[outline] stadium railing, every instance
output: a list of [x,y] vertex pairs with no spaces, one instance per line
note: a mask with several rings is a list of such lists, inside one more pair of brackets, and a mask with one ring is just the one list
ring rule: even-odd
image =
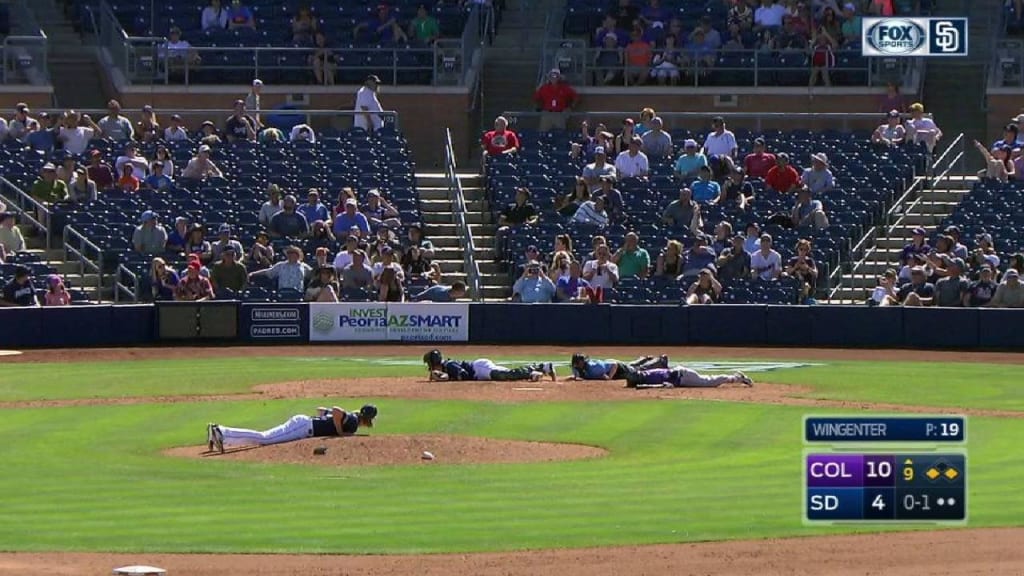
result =
[[104,252],[99,246],[92,242],[70,224],[63,228],[63,245],[65,253],[65,261],[78,264],[80,274],[96,273],[98,277],[98,285],[103,286],[105,271],[105,261]]
[[[667,131],[676,127],[693,127],[693,121],[697,121],[699,126],[710,131],[710,117],[721,115],[732,128],[741,127],[753,132],[757,132],[768,129],[787,129],[810,126],[814,123],[824,124],[831,129],[841,131],[872,129],[881,123],[882,115],[877,113],[789,112],[732,112],[716,110],[707,112],[659,112]],[[573,111],[567,114],[569,120],[588,120],[592,128],[599,121],[613,120],[616,130],[623,118],[633,118],[638,121],[639,109],[631,111]],[[518,110],[520,111],[505,111],[501,114],[508,119],[511,127],[532,128],[540,117],[542,112]]]
[[[113,300],[116,305],[122,303],[122,294],[126,294],[132,303],[138,303],[141,298],[141,284],[137,274],[123,264],[119,264],[115,276],[113,284]],[[122,282],[122,278],[127,278],[130,284],[126,284]]]
[[[168,39],[161,36],[131,37],[121,25],[109,4],[104,1],[94,10],[90,9],[90,16],[97,29],[100,47],[106,50],[113,65],[122,71],[127,82],[134,83],[175,83],[194,84],[196,71],[240,72],[255,79],[270,70],[285,72],[308,73],[312,68],[305,58],[315,52],[315,48],[252,46],[220,46],[214,47],[192,46],[190,50],[201,58],[201,65],[192,64],[190,57],[174,61],[174,66],[168,65],[164,48]],[[381,76],[384,84],[397,85],[405,73],[430,74],[429,85],[463,86],[472,81],[469,72],[481,63],[480,53],[486,40],[494,34],[494,10],[487,6],[473,5],[460,38],[440,38],[433,46],[420,48],[359,46],[353,49],[361,54],[384,55],[385,65],[371,59],[358,63],[347,61],[338,64],[336,74],[342,76],[354,72],[361,76],[372,73]],[[214,57],[228,54],[238,55],[237,62],[216,62]],[[411,55],[430,64],[406,64]],[[334,49],[336,55],[344,55],[344,50]],[[407,81],[401,83],[413,85],[424,83]],[[298,56],[290,62],[287,58]],[[337,84],[347,83],[339,80]]]
[[464,193],[457,171],[456,157],[452,142],[451,130],[446,129],[445,170],[449,188],[449,197],[453,208],[452,212],[453,222],[458,226],[459,234],[463,239],[463,257],[467,280],[467,287],[470,298],[474,301],[479,301],[481,292],[480,285],[480,274],[475,255],[476,249],[471,230],[465,217],[466,209]]
[[48,56],[48,39],[41,30],[39,35],[13,35],[5,37],[2,44],[3,64],[2,82],[6,84],[19,82],[35,85],[46,84],[50,82],[47,60]]
[[52,212],[43,204],[39,202],[5,177],[0,176],[0,194],[5,200],[9,208],[14,208],[18,213],[22,223],[30,224],[45,235],[47,249],[52,245],[52,228],[51,224]]

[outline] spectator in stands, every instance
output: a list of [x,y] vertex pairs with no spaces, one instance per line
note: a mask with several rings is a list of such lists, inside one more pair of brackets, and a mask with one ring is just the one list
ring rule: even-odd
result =
[[419,224],[412,224],[408,227],[407,236],[404,245],[405,249],[415,246],[419,248],[424,258],[430,259],[434,259],[434,246],[430,240],[425,238],[423,233],[422,228]]
[[169,190],[174,188],[174,181],[164,173],[164,165],[163,161],[157,160],[151,164],[152,173],[144,180],[144,187],[150,189],[161,191]]
[[734,133],[726,128],[726,123],[723,117],[717,116],[712,119],[712,131],[706,136],[703,151],[706,156],[714,155],[727,156],[731,158],[737,157],[738,149],[738,145]]
[[955,244],[954,239],[948,234],[943,234],[937,238],[934,249],[930,253],[925,256],[924,261],[926,265],[926,269],[930,268],[929,280],[934,282],[948,274],[948,268],[953,259],[957,257],[952,250]]
[[439,284],[429,287],[415,295],[411,296],[409,300],[415,302],[452,302],[465,297],[467,292],[465,283],[459,281],[455,281],[449,286]]
[[0,292],[0,307],[38,307],[39,303],[36,297],[36,294],[31,282],[31,276],[29,268],[18,264],[15,270],[13,278],[3,286],[2,292]]
[[410,21],[407,36],[412,39],[415,43],[428,46],[432,45],[441,35],[439,23],[437,19],[429,13],[429,7],[425,4],[420,4],[417,9],[416,17]]
[[557,285],[558,281],[569,274],[569,265],[572,260],[571,256],[566,251],[554,251],[551,263],[547,268],[547,272],[549,279]]
[[98,125],[104,138],[116,141],[128,140],[133,139],[135,135],[133,126],[130,120],[120,114],[121,110],[121,106],[118,101],[112,99],[107,103],[108,115],[99,120]]
[[554,253],[564,253],[570,261],[576,260],[576,259],[573,249],[573,242],[571,237],[567,234],[562,233],[555,236],[554,243]]
[[761,235],[760,240],[760,249],[751,255],[751,274],[753,279],[758,279],[768,281],[777,280],[781,274],[782,270],[781,255],[772,248],[773,240],[772,236],[766,233]]
[[619,283],[619,270],[617,265],[610,260],[610,250],[606,243],[595,247],[595,258],[586,262],[583,268],[583,277],[598,294],[597,299],[603,301],[603,290],[613,288]]
[[875,16],[879,16],[888,17],[893,16],[895,12],[893,0],[870,0],[869,5],[869,13]]
[[797,242],[796,249],[796,255],[789,260],[784,270],[785,275],[801,281],[800,302],[806,302],[808,298],[812,298],[815,292],[819,273],[814,259],[811,254],[811,242],[806,239],[802,239]]
[[21,252],[26,250],[26,246],[24,238],[20,229],[16,225],[16,215],[12,212],[4,212],[0,214],[0,245],[6,253],[12,255],[17,252]]
[[640,10],[639,19],[645,27],[657,27],[662,28],[669,22],[671,15],[671,11],[661,6],[659,0],[648,0],[647,5]]
[[560,276],[555,283],[556,287],[556,302],[569,302],[575,299],[582,297],[581,291],[586,292],[591,289],[589,282],[582,278],[582,266],[578,261],[572,260],[568,263],[566,273]]
[[[618,22],[613,14],[607,14],[604,18],[600,27],[596,29],[593,35],[593,47],[600,47],[606,45],[606,37],[611,34],[616,40],[616,46],[624,47],[627,36],[626,31],[618,27]],[[621,39],[621,45],[618,43]]]
[[86,169],[82,167],[78,167],[75,171],[73,180],[68,187],[68,200],[79,204],[97,200],[97,188],[96,183],[89,179],[88,173]]
[[963,260],[959,258],[954,258],[947,267],[947,275],[936,282],[934,305],[942,307],[961,307],[965,297],[968,293],[969,283],[963,276],[966,266]]
[[564,196],[556,197],[554,205],[554,209],[562,216],[568,218],[572,217],[583,203],[590,200],[591,196],[588,185],[582,177],[578,176],[575,180],[575,184],[573,192]]
[[320,201],[320,196],[318,190],[314,188],[310,188],[307,194],[307,202],[298,207],[298,212],[302,214],[310,225],[319,222],[330,222],[330,216],[328,208]]
[[661,48],[655,52],[652,62],[652,67],[651,74],[657,81],[659,85],[669,84],[674,85],[678,84],[680,76],[680,67],[683,62],[683,56],[677,36],[670,33],[665,36]]
[[259,231],[256,236],[255,242],[251,248],[249,261],[251,266],[256,269],[261,269],[271,266],[275,260],[275,252],[270,240],[269,234],[265,231]]
[[133,233],[132,244],[135,251],[144,254],[159,254],[164,252],[167,242],[167,233],[163,226],[159,223],[157,214],[152,211],[148,210],[143,212],[140,218],[140,224]]
[[541,112],[539,130],[543,132],[553,130],[564,130],[566,126],[567,115],[571,113],[577,99],[577,93],[568,83],[563,80],[560,69],[555,68],[548,73],[547,81],[535,90],[534,99],[537,107]]
[[346,267],[353,262],[353,258],[356,251],[360,250],[361,248],[358,236],[354,234],[351,234],[346,237],[344,245],[340,251],[335,256],[333,263],[340,276],[343,276],[343,272]]
[[735,202],[741,210],[746,210],[753,200],[755,192],[752,184],[746,180],[746,176],[743,169],[738,167],[732,170],[722,189],[722,200],[725,202]]
[[966,260],[969,256],[967,247],[961,241],[961,231],[956,225],[946,226],[944,233],[950,237],[951,242],[949,250],[952,252],[953,256],[961,258]]
[[907,123],[907,136],[908,140],[914,143],[924,143],[929,152],[933,151],[936,145],[942,136],[942,132],[933,119],[924,116],[924,106],[919,101],[910,106],[911,118]]
[[692,233],[696,233],[701,225],[700,206],[692,199],[692,189],[685,187],[680,190],[679,198],[673,201],[667,206],[662,215],[662,222],[670,227],[675,231],[688,231]]
[[62,124],[58,132],[57,140],[63,145],[63,149],[68,153],[77,157],[83,154],[87,148],[90,140],[101,131],[88,115],[81,116],[73,110],[67,110],[63,116]]
[[780,3],[776,3],[775,0],[761,0],[761,4],[754,12],[754,31],[771,30],[778,30],[783,25],[783,18],[786,14],[786,8]]
[[871,296],[867,302],[868,306],[886,306],[899,305],[900,301],[897,286],[897,275],[895,270],[891,269],[887,269],[882,276],[878,278],[878,285],[874,289]]
[[393,249],[389,246],[383,246],[375,259],[376,260],[372,265],[372,269],[375,283],[379,286],[383,272],[387,270],[394,270],[396,273],[400,282],[404,282],[405,278],[405,273],[397,259],[397,255]]
[[345,200],[345,210],[336,216],[333,226],[333,230],[336,237],[341,238],[345,238],[350,232],[351,228],[356,227],[364,237],[370,234],[370,225],[366,215],[357,211],[358,202],[353,198],[349,198]]
[[623,246],[616,251],[612,257],[612,261],[618,266],[620,277],[632,277],[647,278],[650,272],[651,263],[649,254],[646,249],[639,245],[639,236],[634,232],[630,232],[626,234]]
[[46,205],[51,205],[54,203],[66,200],[68,195],[68,190],[65,182],[57,178],[56,167],[54,164],[47,162],[41,169],[41,176],[33,185],[30,191],[30,195],[36,200]]
[[695,235],[693,243],[690,248],[683,253],[683,267],[682,272],[677,279],[682,282],[691,280],[697,277],[699,272],[715,262],[716,256],[715,252],[708,246],[709,242],[709,238],[702,233]]
[[609,218],[610,222],[621,222],[625,220],[627,216],[625,212],[625,203],[621,191],[615,187],[616,179],[615,175],[606,175],[601,177],[600,181],[601,185],[600,189],[591,196],[595,200],[600,197],[604,200],[604,206]]
[[933,284],[927,281],[925,270],[920,266],[916,266],[911,269],[911,282],[902,285],[897,295],[897,299],[905,306],[931,306],[935,296],[935,288]]
[[262,204],[258,217],[260,224],[268,228],[273,216],[283,209],[280,188],[277,184],[268,184],[266,191],[268,200]]
[[905,111],[906,107],[903,96],[900,93],[900,88],[899,84],[892,82],[888,82],[886,88],[886,94],[880,97],[878,112],[886,113],[891,110],[896,110],[901,113]]
[[619,178],[637,178],[646,177],[649,171],[649,162],[645,153],[641,151],[642,145],[642,139],[635,135],[629,143],[628,150],[619,153],[615,161],[615,167]]
[[135,176],[133,168],[130,164],[124,164],[121,168],[121,176],[117,182],[117,188],[125,192],[136,192],[141,187],[141,180]]
[[976,247],[970,254],[968,262],[970,268],[978,269],[983,266],[987,265],[994,269],[998,269],[1001,261],[994,247],[992,236],[989,233],[983,232],[976,237]]
[[[351,261],[342,268],[340,268],[341,272],[343,290],[360,289],[368,289],[372,287],[374,278],[373,271],[366,263],[366,255],[362,250],[356,249],[351,252]],[[337,268],[337,259],[334,266]]]
[[690,285],[683,303],[690,305],[702,305],[713,304],[719,301],[722,293],[722,284],[714,277],[714,270],[713,265],[699,270],[697,280]]
[[353,125],[368,132],[374,132],[382,129],[384,124],[383,117],[379,114],[383,109],[378,97],[380,78],[372,74],[367,76],[362,87],[357,92],[355,102],[355,110],[360,111],[353,119]]
[[484,133],[481,140],[481,148],[486,156],[497,156],[518,153],[520,146],[519,138],[514,131],[507,129],[508,121],[504,116],[499,116],[495,119],[493,130]]
[[613,6],[609,12],[621,27],[626,29],[630,29],[639,16],[639,11],[631,0],[618,0],[618,2]]
[[301,213],[297,211],[297,200],[293,195],[287,195],[282,202],[283,209],[271,218],[269,229],[270,235],[275,238],[304,238],[309,234],[310,228],[306,218]]
[[216,127],[212,121],[206,120],[200,126],[200,131],[197,136],[201,144],[204,144],[210,146],[219,146],[222,142]]
[[1024,145],[1024,141],[1021,140],[1019,136],[1019,126],[1015,123],[1009,123],[1004,127],[1002,137],[994,142],[992,146],[994,149],[998,146],[1005,147],[1012,149],[1017,148]]
[[185,252],[185,246],[188,240],[189,228],[189,221],[187,217],[180,216],[175,218],[173,228],[169,234],[166,246],[166,252],[179,253]]
[[103,161],[102,153],[98,150],[92,150],[89,155],[90,157],[90,163],[87,169],[89,179],[96,183],[97,189],[107,189],[113,186],[115,180],[113,171],[110,166]]
[[842,21],[840,29],[840,36],[842,40],[842,44],[844,48],[853,48],[861,43],[862,31],[862,18],[857,12],[857,6],[852,2],[846,2],[843,6],[842,17]]
[[371,228],[374,229],[382,226],[392,228],[397,228],[401,226],[400,214],[398,210],[385,199],[383,198],[378,189],[370,189],[367,194],[367,202],[362,212],[366,217]]
[[765,139],[758,137],[753,141],[753,152],[744,158],[744,166],[747,177],[756,178],[766,179],[771,169],[777,165],[776,155],[766,152]]
[[157,144],[154,155],[154,162],[159,161],[163,163],[163,174],[170,178],[174,179],[174,162],[167,147],[163,144]]
[[737,279],[745,279],[751,277],[751,257],[745,247],[745,239],[743,235],[737,234],[731,238],[731,247],[727,248],[720,253],[715,263],[718,271],[719,277],[723,282],[730,282]]
[[330,264],[317,267],[309,282],[305,285],[304,300],[308,302],[338,302],[341,296],[341,287],[337,279],[337,275],[334,267]]
[[659,255],[656,261],[656,265],[654,275],[660,277],[675,278],[682,274],[684,261],[683,256],[683,245],[677,240],[668,240],[665,247]]
[[150,293],[153,301],[171,301],[175,299],[175,293],[180,282],[178,274],[168,266],[163,258],[155,257],[151,263],[149,275]]
[[821,201],[813,199],[811,191],[807,186],[802,186],[798,189],[797,198],[791,213],[791,221],[794,228],[798,228],[809,227],[817,229],[823,229],[828,227],[829,223],[828,219]]
[[318,22],[313,16],[309,6],[305,5],[300,5],[291,20],[292,43],[298,45],[311,45],[313,41],[313,37],[318,31]]
[[698,73],[702,76],[706,74],[706,69],[714,66],[716,58],[716,48],[709,42],[703,29],[698,27],[690,35],[681,56],[680,66],[687,77],[695,68],[700,69]]
[[278,290],[290,289],[302,293],[306,278],[310,273],[312,269],[303,261],[303,254],[301,249],[295,246],[288,246],[285,250],[286,260],[275,264],[270,268],[250,273],[249,280],[257,276],[266,276],[277,280]]
[[663,123],[661,117],[656,117],[650,121],[650,130],[642,136],[643,144],[643,150],[649,157],[656,158],[661,158],[670,157],[673,152],[672,140],[670,135],[662,129]]
[[250,90],[245,99],[245,105],[247,110],[252,112],[255,125],[258,131],[263,128],[262,120],[260,116],[261,108],[261,95],[263,84],[262,80],[255,78],[251,83]]
[[525,271],[524,269],[527,263],[531,261],[538,261],[543,269],[544,268],[543,257],[537,246],[530,244],[524,251],[523,257],[519,260],[524,263],[518,266],[517,271],[520,275]]
[[731,246],[731,240],[734,234],[732,224],[725,220],[723,220],[714,226],[714,233],[710,240],[710,247],[715,254],[718,254]]
[[255,29],[256,25],[255,18],[253,12],[239,0],[232,0],[231,6],[227,10],[227,25],[229,29],[244,28]]
[[811,155],[811,159],[812,163],[811,167],[804,170],[800,180],[801,185],[810,189],[811,193],[815,195],[830,191],[834,188],[834,181],[832,173],[829,168],[829,162],[827,156],[823,153],[816,153]]
[[211,261],[213,257],[211,243],[205,239],[206,228],[203,224],[196,222],[189,230],[184,249],[185,253],[190,256],[193,255],[197,256],[201,263],[205,264]]
[[760,240],[761,236],[760,227],[756,222],[751,222],[746,225],[744,241],[744,247],[748,254],[752,255],[756,252],[760,250]]
[[404,288],[398,272],[394,267],[387,267],[381,273],[378,282],[378,296],[377,300],[381,302],[400,302],[404,301]]
[[408,37],[398,24],[397,18],[392,13],[390,7],[384,4],[377,5],[376,15],[356,25],[352,32],[354,38],[382,44],[408,43]]
[[18,103],[15,108],[15,114],[12,120],[8,123],[6,136],[14,140],[25,141],[29,134],[41,129],[38,121],[30,116],[31,111],[28,105],[24,103]]
[[732,2],[727,17],[727,22],[730,26],[737,25],[742,31],[748,31],[752,29],[754,24],[754,12],[751,8],[750,4],[746,1]]
[[[595,155],[598,148],[602,148],[606,155],[612,151],[612,146],[614,142],[614,135],[608,131],[604,123],[599,123],[596,125],[593,137],[589,135],[589,121],[583,120],[580,126],[580,136],[583,147],[582,151],[586,156],[591,157]],[[572,157],[577,158],[576,152],[577,148],[574,146],[570,155]]]
[[906,138],[906,129],[901,123],[900,113],[894,109],[886,113],[886,122],[878,126],[872,135],[871,141],[875,144],[888,147],[895,146],[902,146]]
[[428,278],[431,270],[431,260],[423,257],[418,247],[411,247],[401,253],[400,264],[406,277],[412,279],[423,279]]
[[631,31],[630,40],[624,50],[624,54],[626,65],[626,85],[641,85],[646,83],[650,73],[653,56],[653,45],[644,37],[642,29],[638,26]]
[[56,169],[57,179],[64,182],[69,187],[75,178],[75,171],[77,166],[77,162],[75,157],[71,155],[65,155],[61,163]]
[[504,252],[504,240],[513,228],[526,224],[533,224],[537,222],[539,217],[536,207],[530,202],[531,194],[527,188],[523,187],[517,189],[514,203],[508,205],[504,208],[499,216],[495,236],[495,250],[497,259],[502,260]]
[[962,306],[967,307],[983,307],[988,306],[998,288],[998,284],[994,280],[993,268],[988,265],[983,265],[980,270],[978,280],[970,283],[967,290],[963,295]]
[[257,141],[258,125],[255,119],[247,113],[246,105],[244,100],[239,99],[235,101],[233,109],[233,114],[226,120],[224,132],[229,142],[235,142],[240,140]]
[[641,110],[640,115],[640,122],[635,127],[634,132],[641,137],[649,131],[650,131],[650,124],[656,116],[656,112],[650,107],[646,107]]
[[697,176],[701,167],[708,166],[707,157],[701,152],[697,142],[692,139],[686,139],[683,145],[683,153],[679,156],[674,165],[674,171],[676,176],[683,181],[688,181]]
[[201,28],[204,32],[212,30],[219,30],[226,29],[228,24],[228,10],[222,7],[221,0],[210,0],[210,4],[203,9],[201,16]]
[[324,34],[317,32],[313,40],[315,50],[309,57],[309,62],[311,66],[314,77],[315,83],[319,85],[335,85],[335,73],[337,68],[338,58],[333,49],[330,47]]
[[927,243],[927,231],[921,227],[917,227],[912,230],[912,241],[903,247],[900,257],[900,263],[904,266],[911,265],[915,254],[927,255],[931,251],[931,247]]
[[248,284],[248,274],[245,266],[238,259],[242,252],[236,250],[234,245],[235,241],[230,241],[233,243],[223,247],[219,254],[219,260],[215,255],[215,261],[210,270],[210,280],[215,291],[230,290],[236,293],[245,289]]
[[1003,280],[998,286],[992,300],[988,303],[987,307],[1000,308],[1020,308],[1024,307],[1024,285],[1021,284],[1019,271],[1014,268],[1010,268],[1003,275]]
[[[201,58],[198,53],[187,40],[182,39],[182,32],[176,25],[169,29],[167,42],[158,48],[158,54],[165,62],[171,74],[179,74],[189,67],[197,67],[201,62]],[[144,142],[150,140],[143,137]],[[162,134],[158,130],[157,135]],[[160,139],[156,137],[151,139]]]
[[985,159],[986,167],[976,173],[978,177],[992,179],[1004,183],[1015,177],[1015,168],[1011,158],[1011,148],[998,143],[993,148],[991,152],[982,144],[978,141],[974,140],[973,144]]
[[136,137],[142,142],[152,142],[159,139],[162,134],[162,130],[153,107],[147,104],[143,106],[141,113],[141,118],[137,125],[135,132]]
[[815,86],[819,77],[824,86],[831,86],[830,69],[834,68],[836,64],[834,51],[839,45],[839,40],[827,31],[823,25],[815,28],[811,38],[810,58],[811,70],[808,85],[811,87]]
[[202,266],[198,261],[192,261],[187,265],[185,276],[180,280],[175,292],[175,300],[180,301],[202,301],[211,300],[215,298],[213,287],[209,279],[200,274]]
[[59,128],[58,124],[60,117],[56,115],[50,115],[45,112],[40,112],[38,116],[39,124],[39,129],[27,135],[26,140],[33,150],[49,153],[56,147]]
[[182,173],[182,177],[188,179],[200,180],[214,177],[219,178],[224,177],[221,171],[211,159],[211,154],[212,148],[208,145],[204,144],[199,146],[197,155],[191,159],[185,168]]
[[692,194],[693,200],[701,204],[706,204],[710,205],[717,204],[721,198],[721,188],[717,181],[711,180],[711,168],[705,165],[698,168],[698,178],[691,185]]
[[117,158],[115,164],[116,173],[120,176],[124,173],[124,166],[131,166],[132,170],[132,175],[140,181],[145,179],[149,173],[150,169],[149,161],[143,156],[139,154],[136,142],[128,142],[125,145],[122,155]]
[[602,228],[608,225],[609,221],[609,215],[605,208],[605,200],[603,196],[598,195],[594,195],[592,200],[582,203],[574,216],[573,215],[572,221],[577,223],[594,225]]
[[238,260],[242,259],[244,255],[244,251],[240,242],[232,238],[232,228],[230,224],[226,223],[222,223],[218,228],[218,239],[211,244],[211,257],[213,261],[219,260],[224,251],[230,248],[235,251],[234,258]]

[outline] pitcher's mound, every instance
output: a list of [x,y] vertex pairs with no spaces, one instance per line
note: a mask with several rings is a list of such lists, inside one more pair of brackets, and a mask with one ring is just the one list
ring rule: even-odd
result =
[[[228,448],[225,454],[207,452],[206,445],[174,448],[166,451],[168,455],[181,457],[220,458],[263,462],[333,466],[373,466],[380,465],[504,463],[542,462],[596,458],[607,454],[606,450],[586,445],[503,440],[478,437],[439,435],[376,435],[366,436],[315,438],[268,446]],[[433,461],[422,459],[423,452],[430,452],[434,457]],[[313,454],[317,447],[326,447],[326,453],[319,455]]]

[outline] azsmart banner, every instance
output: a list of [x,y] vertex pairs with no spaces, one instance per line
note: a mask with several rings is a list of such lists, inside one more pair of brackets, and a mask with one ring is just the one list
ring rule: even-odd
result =
[[380,303],[311,303],[309,316],[310,328],[310,340],[315,342],[376,341],[431,342],[468,341],[469,331],[469,303]]

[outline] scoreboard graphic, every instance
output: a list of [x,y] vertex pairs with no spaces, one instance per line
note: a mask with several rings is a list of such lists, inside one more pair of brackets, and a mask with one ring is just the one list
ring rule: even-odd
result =
[[962,417],[885,416],[881,417],[805,417],[804,434],[803,481],[804,487],[803,518],[806,523],[845,523],[849,522],[965,524],[967,520],[967,485],[966,420]]

